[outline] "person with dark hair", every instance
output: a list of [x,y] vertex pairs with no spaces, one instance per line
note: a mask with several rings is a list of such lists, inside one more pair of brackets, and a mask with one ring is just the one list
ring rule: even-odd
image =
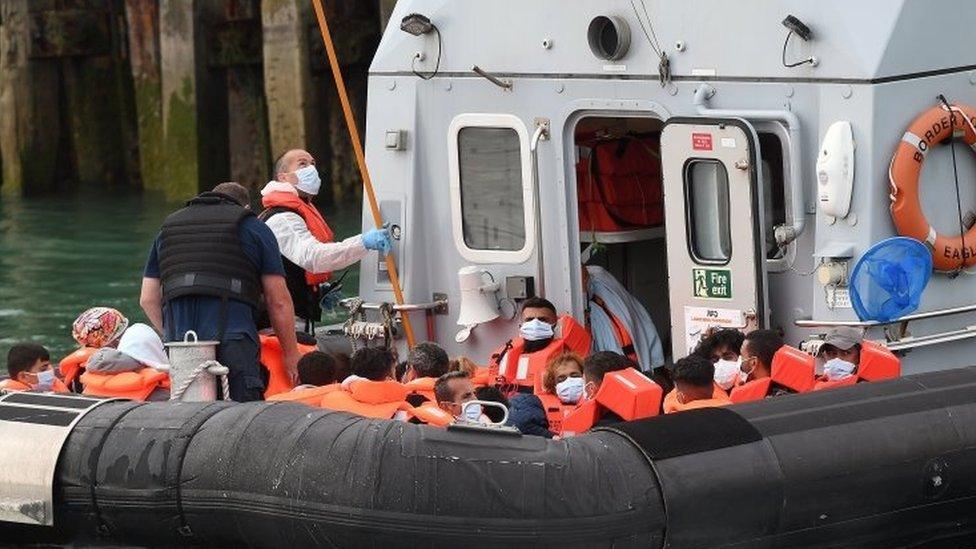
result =
[[433,342],[422,342],[415,345],[408,353],[404,375],[400,378],[411,393],[407,401],[416,406],[425,401],[434,400],[434,386],[438,378],[448,372],[450,364],[450,360],[445,350]]
[[522,305],[521,318],[519,333],[525,341],[524,352],[531,353],[542,349],[549,345],[553,338],[558,316],[555,306],[548,300],[538,297],[533,297],[524,301]]
[[341,380],[336,379],[336,360],[330,355],[321,351],[312,351],[302,356],[298,363],[298,371],[300,383],[305,386],[325,386]]
[[745,335],[740,352],[741,361],[740,372],[740,379],[742,383],[759,379],[770,377],[772,369],[773,356],[785,344],[782,336],[774,330],[755,330]]
[[741,363],[739,355],[745,336],[741,331],[734,329],[719,329],[701,341],[693,353],[706,358],[714,364],[715,373],[714,380],[723,390],[730,390],[735,384],[739,377]]
[[592,341],[589,332],[572,317],[568,315],[559,316],[553,303],[541,297],[532,297],[523,302],[520,315],[519,336],[509,341],[501,348],[491,355],[488,369],[492,377],[504,378],[506,383],[512,383],[524,389],[534,389],[544,376],[547,363],[554,357],[569,352],[574,352],[582,356],[589,353]]
[[356,350],[350,360],[350,364],[353,376],[372,381],[381,381],[393,379],[396,360],[394,353],[386,347],[367,347]]
[[715,388],[714,375],[714,366],[709,359],[694,353],[677,361],[674,366],[672,375],[676,387],[665,396],[664,407],[665,414],[700,408],[724,406],[732,403],[725,393]]
[[455,371],[446,373],[438,378],[434,387],[434,393],[437,404],[440,408],[452,415],[456,421],[469,422],[484,422],[488,419],[484,417],[481,405],[475,404],[464,406],[465,403],[476,399],[474,387],[469,376],[466,372]]
[[[583,368],[584,394],[586,400],[595,399],[606,374],[628,368],[633,368],[637,369],[637,365],[630,359],[620,354],[609,351],[601,351],[591,355],[584,360]],[[594,426],[607,425],[622,422],[622,417],[607,409]]]
[[293,386],[296,380],[299,355],[295,333],[294,309],[287,287],[278,245],[270,229],[234,198],[225,194],[211,191],[202,193],[188,202],[186,207],[167,217],[152,247],[145,267],[140,297],[140,305],[155,328],[167,342],[181,341],[188,331],[194,331],[200,339],[218,341],[215,358],[229,369],[230,398],[239,402],[263,399],[265,384],[262,378],[256,316],[259,308],[266,308],[281,346],[284,369]]
[[625,356],[611,351],[601,351],[591,355],[584,360],[583,366],[584,394],[586,399],[592,399],[598,391],[606,374],[615,371],[622,370],[628,368],[636,368],[636,364]]
[[321,181],[314,157],[303,149],[291,149],[280,155],[274,163],[274,179],[262,189],[262,205],[266,208],[260,215],[275,236],[284,263],[288,289],[295,304],[296,315],[305,321],[305,332],[314,333],[314,324],[320,320],[322,309],[320,300],[333,294],[321,291],[320,287],[331,279],[332,271],[343,269],[358,262],[365,257],[369,250],[376,250],[383,254],[390,252],[392,245],[388,229],[372,229],[339,242],[334,242],[334,233],[311,200],[319,193]]
[[340,389],[329,392],[322,397],[320,404],[322,408],[353,413],[364,417],[407,420],[412,407],[406,400],[408,392],[405,387],[394,379],[396,362],[396,355],[391,349],[384,347],[364,347],[355,351],[350,360],[352,375],[343,380]]
[[50,355],[46,348],[40,345],[32,343],[14,344],[7,353],[7,371],[10,378],[0,381],[0,390],[10,391],[69,392],[66,386],[57,378],[56,373],[50,361]]

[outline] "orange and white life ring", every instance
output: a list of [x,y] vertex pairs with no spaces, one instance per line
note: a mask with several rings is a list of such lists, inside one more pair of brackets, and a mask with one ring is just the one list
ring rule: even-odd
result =
[[928,110],[914,120],[902,137],[889,168],[891,213],[899,235],[911,237],[928,244],[932,250],[934,268],[942,272],[976,265],[976,226],[972,227],[963,235],[948,236],[939,234],[926,219],[921,207],[919,191],[919,178],[926,155],[933,146],[952,136],[956,130],[963,132],[963,139],[970,148],[976,149],[976,109],[967,105],[955,104],[950,106],[955,122],[953,126],[949,109],[941,105]]

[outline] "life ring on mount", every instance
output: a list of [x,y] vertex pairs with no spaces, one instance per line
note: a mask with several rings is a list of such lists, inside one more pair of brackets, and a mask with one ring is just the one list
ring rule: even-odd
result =
[[953,124],[949,109],[942,105],[931,108],[915,119],[903,135],[891,162],[889,170],[891,209],[891,214],[899,235],[911,237],[928,244],[932,251],[934,268],[942,272],[976,265],[976,226],[971,227],[964,235],[947,236],[939,234],[926,219],[921,207],[919,191],[919,179],[926,153],[935,145],[952,136],[955,130],[962,130],[964,142],[971,148],[976,148],[976,109],[967,105],[954,104],[949,107],[955,115]]

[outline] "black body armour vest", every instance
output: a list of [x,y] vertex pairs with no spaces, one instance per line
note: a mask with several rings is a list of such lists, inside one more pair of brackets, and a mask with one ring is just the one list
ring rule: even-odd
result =
[[186,207],[168,216],[162,225],[159,252],[160,275],[164,303],[183,296],[209,296],[240,301],[257,308],[262,298],[262,288],[258,271],[245,254],[239,238],[239,225],[246,218],[255,214],[220,193],[205,192],[188,202]]
[[[310,286],[307,281],[305,270],[282,255],[281,257],[285,271],[287,287],[292,299],[296,316],[309,322],[311,326],[320,321],[322,312],[318,288]],[[289,208],[279,206],[264,210],[258,217],[264,221],[279,213],[289,212],[300,216],[300,213]]]

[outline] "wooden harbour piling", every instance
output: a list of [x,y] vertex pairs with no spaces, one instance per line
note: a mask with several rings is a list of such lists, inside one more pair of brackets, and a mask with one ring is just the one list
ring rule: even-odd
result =
[[[256,190],[272,176],[272,158],[289,148],[306,148],[318,158],[326,184],[320,196],[321,203],[358,197],[360,184],[328,67],[314,32],[314,22],[308,0],[0,0],[0,193],[8,197],[85,189],[130,187],[162,192],[171,199],[184,199],[223,180],[236,180]],[[336,39],[357,118],[365,118],[366,74],[392,0],[333,0],[326,3],[330,16],[345,31]]]

